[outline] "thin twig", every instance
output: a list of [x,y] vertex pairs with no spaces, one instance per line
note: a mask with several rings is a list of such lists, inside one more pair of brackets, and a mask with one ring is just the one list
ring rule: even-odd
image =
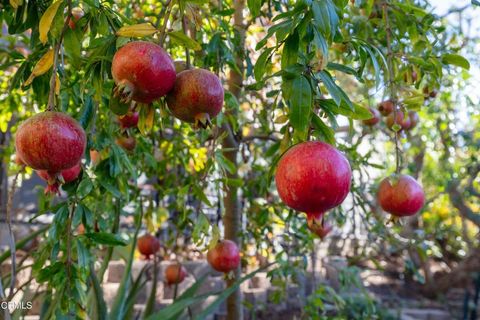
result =
[[162,30],[160,32],[159,44],[162,48],[166,37],[166,35],[165,35],[168,22],[169,18],[171,12],[175,1],[173,0],[171,0],[168,5],[164,18],[164,22],[162,26]]
[[67,5],[67,17],[65,21],[59,38],[54,48],[54,57],[52,69],[52,75],[50,81],[50,88],[48,102],[47,107],[47,111],[51,111],[55,109],[55,95],[56,81],[56,77],[58,66],[58,58],[64,35],[66,31],[69,26],[68,25],[72,15],[71,10],[72,12],[72,0],[68,0]]
[[400,173],[400,150],[398,138],[399,131],[396,131],[395,129],[397,122],[397,112],[400,110],[397,110],[397,99],[396,88],[394,82],[394,78],[393,74],[394,70],[393,63],[393,52],[391,46],[392,36],[392,32],[389,21],[388,12],[388,5],[385,1],[383,4],[383,9],[385,21],[386,31],[387,54],[388,72],[388,86],[390,93],[390,98],[393,104],[393,120],[394,138],[395,148],[396,162],[396,166],[395,173],[398,174]]
[[[185,46],[186,64],[186,68],[187,70],[191,68],[190,52],[187,46]],[[183,33],[187,36],[188,36],[187,31],[187,21],[186,16],[183,15],[182,20],[182,25]]]

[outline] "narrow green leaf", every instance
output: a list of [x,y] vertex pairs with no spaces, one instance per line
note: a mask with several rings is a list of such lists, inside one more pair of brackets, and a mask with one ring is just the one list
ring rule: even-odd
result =
[[303,133],[307,131],[309,123],[310,115],[312,104],[312,90],[309,82],[307,78],[302,75],[302,76],[295,78],[292,83],[292,89],[290,101],[290,106],[291,108],[289,116],[292,127],[296,130]]
[[442,57],[442,62],[445,64],[458,66],[464,69],[469,70],[470,68],[470,64],[468,60],[462,56],[461,55],[453,54],[444,54]]
[[256,81],[261,81],[262,78],[265,73],[268,62],[269,64],[269,59],[270,55],[274,48],[266,48],[261,54],[255,64],[254,69],[254,74]]
[[295,64],[297,62],[299,54],[298,55],[299,45],[300,40],[299,37],[298,32],[296,29],[294,32],[289,35],[286,39],[283,49],[281,63],[281,68],[284,69],[291,65]]
[[98,244],[106,245],[111,246],[126,246],[127,244],[126,242],[117,235],[105,232],[97,232],[93,233],[86,233],[83,235]]
[[315,114],[313,114],[312,119],[312,123],[315,130],[321,137],[323,140],[332,145],[335,145],[335,139],[334,134],[335,134],[333,129],[327,126],[319,116]]
[[168,33],[169,36],[172,41],[173,42],[184,46],[189,49],[196,51],[198,51],[202,49],[201,45],[198,42],[184,34],[182,31],[173,31]]

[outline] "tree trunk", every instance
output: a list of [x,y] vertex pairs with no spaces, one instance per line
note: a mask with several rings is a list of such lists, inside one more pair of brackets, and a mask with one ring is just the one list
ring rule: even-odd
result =
[[[245,32],[243,12],[245,5],[245,0],[234,1],[234,24],[236,31],[237,42],[236,63],[240,72],[233,70],[230,71],[228,82],[228,90],[239,99],[243,83],[244,59],[243,59],[245,43]],[[224,185],[225,192],[224,203],[225,212],[224,219],[224,237],[235,242],[240,248],[240,235],[242,227],[241,223],[242,221],[241,217],[242,213],[238,187]],[[222,154],[237,167],[238,163],[237,157],[239,144],[232,129],[227,123],[222,126],[222,131],[228,133],[222,144],[223,149],[227,150]],[[241,290],[237,290],[227,299],[227,320],[239,320],[243,319],[242,295]],[[231,284],[241,277],[241,265],[234,272],[235,276],[231,279],[227,280],[227,286],[231,286]],[[228,179],[238,179],[238,174],[236,172],[227,174]],[[235,114],[232,118],[235,119]]]

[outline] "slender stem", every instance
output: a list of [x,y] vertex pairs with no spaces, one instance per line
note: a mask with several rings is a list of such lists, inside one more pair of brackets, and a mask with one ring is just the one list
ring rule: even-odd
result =
[[[397,98],[396,87],[394,82],[394,78],[393,53],[391,46],[392,40],[392,31],[390,25],[388,14],[388,6],[387,2],[383,2],[383,15],[385,20],[386,32],[387,53],[388,75],[388,86],[390,93],[390,98],[393,104],[393,126],[395,129],[397,122],[397,112],[399,111],[397,108]],[[400,173],[400,162],[401,158],[400,153],[399,140],[398,136],[399,132],[394,129],[395,157],[396,155],[396,166],[395,173],[398,174]]]
[[[71,275],[72,257],[71,248],[72,236],[72,232],[71,228],[72,224],[72,217],[75,210],[76,203],[73,203],[72,206],[71,210],[69,213],[67,221],[67,238],[66,249],[67,259],[66,263],[67,283],[67,287],[66,289],[69,296],[71,295],[71,289],[70,285]],[[69,312],[70,314],[70,309]]]
[[[187,70],[191,68],[190,52],[189,51],[188,47],[185,46],[186,64],[186,68]],[[182,25],[183,33],[187,36],[188,36],[187,33],[188,30],[187,25],[187,19],[184,15],[182,18]]]
[[162,27],[162,29],[160,32],[160,37],[159,43],[162,48],[166,37],[166,28],[168,23],[169,17],[173,7],[175,1],[173,0],[171,0],[169,3],[165,13],[164,20]]
[[58,66],[58,58],[61,46],[62,46],[62,42],[65,32],[69,26],[68,25],[70,20],[72,16],[71,12],[72,10],[72,0],[67,0],[67,17],[65,21],[59,38],[54,48],[54,57],[52,71],[52,75],[50,81],[50,88],[48,102],[47,107],[47,111],[51,111],[55,109],[55,95],[56,81],[56,77]]
[[9,243],[11,258],[11,277],[10,282],[9,295],[7,298],[8,302],[11,298],[15,288],[16,276],[16,247],[14,235],[12,228],[11,218],[12,214],[13,203],[13,199],[16,189],[18,178],[20,174],[24,170],[24,166],[20,171],[17,172],[13,180],[7,202],[6,218],[7,226],[9,234]]

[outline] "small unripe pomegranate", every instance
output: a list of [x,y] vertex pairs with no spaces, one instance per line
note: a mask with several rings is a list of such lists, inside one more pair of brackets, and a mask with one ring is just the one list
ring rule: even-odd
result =
[[160,243],[158,239],[152,235],[150,234],[146,234],[140,237],[139,236],[137,243],[137,247],[140,253],[144,255],[148,260],[152,254],[153,255],[159,251],[160,247]]
[[73,7],[71,13],[72,15],[70,19],[68,24],[71,30],[75,29],[76,25],[75,23],[79,20],[84,16],[84,11],[79,7]]
[[240,263],[240,253],[237,245],[233,241],[229,240],[219,240],[215,247],[209,250],[207,254],[207,260],[214,270],[221,272],[226,273],[236,269]]
[[115,93],[121,96],[123,101],[135,100],[135,101],[148,104],[157,99],[167,94],[173,87],[176,76],[175,68],[171,57],[159,46],[153,43],[142,41],[134,41],[127,44],[118,50],[114,56],[112,62],[112,76],[117,86]]
[[391,100],[387,100],[382,102],[378,105],[378,109],[383,116],[387,116],[391,113],[393,112],[394,106],[393,102]]
[[408,175],[401,175],[397,176],[386,177],[380,184],[377,195],[378,201],[383,210],[395,216],[401,217],[415,215],[423,206],[425,201],[425,197],[423,189],[414,178]]
[[380,120],[380,113],[377,109],[373,108],[369,108],[370,113],[372,114],[372,118],[364,120],[363,119],[363,124],[369,126],[373,126],[377,124]]
[[182,265],[178,263],[179,264],[172,264],[166,267],[165,272],[165,280],[168,285],[177,284],[183,282],[183,281],[187,275],[187,271],[186,270]]
[[322,239],[323,239],[332,231],[333,227],[333,226],[324,219],[324,213],[315,213],[311,214],[307,214],[307,226],[309,230],[317,235]]
[[71,168],[79,163],[85,150],[86,144],[86,136],[84,131],[77,121],[68,115],[60,112],[47,111],[35,115],[23,122],[18,129],[15,143],[18,156],[23,160],[25,164],[36,170],[44,170],[48,171],[50,175],[58,174],[60,171]]
[[137,126],[139,119],[139,113],[137,112],[128,112],[128,113],[122,116],[118,116],[117,118],[120,124],[120,125],[123,129],[135,127]]
[[410,127],[409,125],[408,130],[415,128],[419,121],[420,121],[418,113],[414,111],[409,111],[408,114],[408,116],[410,120]]
[[317,213],[322,213],[337,206],[342,203],[348,194],[350,189],[351,177],[351,169],[349,163],[343,154],[333,147],[323,142],[313,141],[298,144],[288,150],[279,161],[275,178],[278,192],[284,203],[292,209],[310,214]]
[[407,130],[409,129],[411,125],[411,121],[409,117],[405,117],[405,115],[403,111],[399,110],[397,110],[395,119],[397,120],[395,122],[394,119],[394,113],[391,113],[386,119],[386,124],[388,128],[392,129],[395,123],[401,126],[401,130]]
[[191,123],[195,123],[195,126],[207,127],[210,123],[210,119],[214,117],[221,111],[224,100],[224,91],[219,78],[210,71],[202,69],[193,69],[180,72],[177,76],[173,90],[167,96],[167,106],[175,117],[183,121]]
[[78,164],[69,169],[63,170],[59,174],[51,175],[48,171],[44,170],[40,170],[36,171],[39,177],[48,182],[48,186],[45,190],[45,194],[58,194],[60,185],[65,183],[69,183],[77,179],[82,169],[81,165],[79,162]]
[[131,136],[120,136],[122,137],[118,137],[116,140],[117,145],[121,146],[122,148],[128,152],[130,152],[134,150],[136,146],[136,141],[135,137]]

